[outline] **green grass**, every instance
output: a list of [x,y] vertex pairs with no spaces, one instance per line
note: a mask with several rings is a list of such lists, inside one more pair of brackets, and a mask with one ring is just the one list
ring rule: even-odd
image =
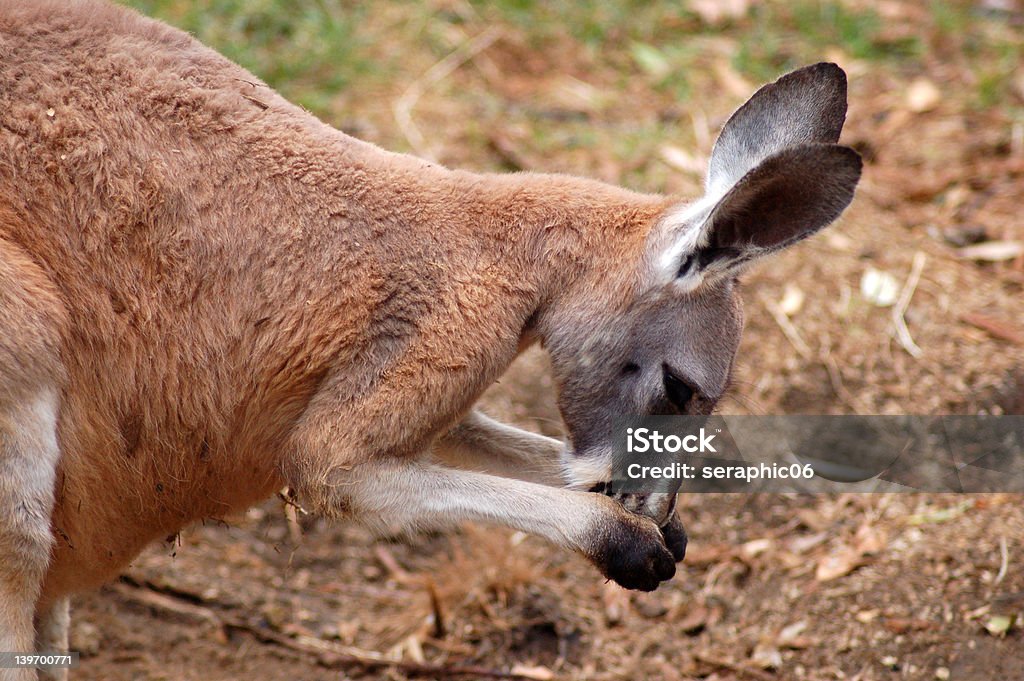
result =
[[[527,129],[520,137],[532,156],[559,161],[575,152],[612,154],[635,174],[637,156],[657,154],[657,139],[686,147],[692,140],[687,117],[671,123],[658,122],[662,112],[677,106],[688,112],[694,103],[710,115],[720,115],[735,105],[736,92],[723,92],[721,74],[723,64],[755,86],[797,66],[830,57],[860,64],[862,73],[890,71],[898,81],[934,72],[937,65],[955,65],[967,82],[955,86],[956,107],[1005,110],[1018,121],[1024,116],[1023,95],[1013,94],[1024,52],[1020,31],[1003,15],[982,12],[972,0],[890,3],[908,19],[895,18],[860,0],[764,0],[752,3],[745,15],[710,25],[685,1],[607,0],[470,0],[466,3],[334,0],[123,0],[144,12],[184,29],[258,75],[289,98],[340,127],[353,120],[376,135],[374,140],[396,149],[408,148],[391,115],[390,107],[408,85],[470,37],[494,25],[504,28],[505,42],[520,51],[500,62],[500,75],[531,79],[538,91],[510,95],[472,63],[432,87],[419,102],[416,117],[425,134],[460,139],[478,150],[487,144],[489,129],[511,125]],[[578,116],[556,117],[542,95],[544,83],[560,74],[573,75],[601,93],[601,102]],[[649,180],[659,185],[662,177],[654,170]],[[587,171],[567,160],[566,169]]]
[[185,30],[253,72],[293,100],[322,115],[329,110],[332,99],[359,78],[380,67],[368,58],[366,51],[368,36],[359,30],[367,13],[367,6],[357,3],[349,5],[327,0],[128,0],[127,4]]
[[650,2],[643,0],[473,0],[472,4],[481,15],[496,17],[525,31],[538,46],[548,41],[563,39],[567,34],[590,48],[604,48],[627,45],[632,41],[649,41],[668,36],[678,27],[693,24],[692,15],[686,11],[684,2]]
[[888,34],[883,21],[873,9],[849,9],[840,3],[805,1],[789,3],[773,3],[754,6],[749,24],[740,34],[740,45],[732,64],[736,69],[756,80],[769,80],[780,72],[820,58],[835,50],[849,58],[868,61],[906,63],[918,59],[925,50],[920,38],[912,35],[895,37]]

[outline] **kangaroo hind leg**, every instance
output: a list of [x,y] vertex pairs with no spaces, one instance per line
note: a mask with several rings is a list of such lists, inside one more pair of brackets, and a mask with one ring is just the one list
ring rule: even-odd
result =
[[[53,511],[58,460],[57,424],[61,372],[58,352],[59,304],[42,272],[18,250],[0,238],[0,338],[0,651],[26,653],[35,652],[34,615],[52,549],[51,516]],[[0,681],[19,681],[36,678],[33,670],[0,669]]]

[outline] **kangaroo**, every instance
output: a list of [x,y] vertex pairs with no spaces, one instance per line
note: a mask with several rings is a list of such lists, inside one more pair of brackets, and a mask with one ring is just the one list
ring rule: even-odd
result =
[[[201,518],[243,510],[286,485],[321,514],[424,528],[478,520],[533,533],[586,556],[603,575],[630,589],[652,590],[671,577],[687,543],[669,494],[617,499],[601,493],[610,475],[613,420],[619,414],[709,414],[726,389],[743,324],[737,274],[750,263],[808,237],[836,219],[851,201],[862,169],[858,153],[837,143],[846,115],[846,75],[833,63],[803,67],[758,90],[724,125],[710,159],[704,196],[695,201],[630,191],[583,178],[535,173],[487,174],[453,170],[351,138],[283,99],[259,79],[176,29],[99,0],[0,1],[0,651],[67,650],[68,595],[108,581],[147,544]],[[566,443],[494,422],[472,406],[524,348],[538,342],[550,353]],[[0,670],[2,680],[35,678],[29,670]]]

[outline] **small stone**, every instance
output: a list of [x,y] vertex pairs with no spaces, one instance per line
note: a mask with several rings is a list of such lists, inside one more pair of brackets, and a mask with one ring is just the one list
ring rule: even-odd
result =
[[939,681],[948,681],[950,678],[950,670],[945,667],[938,667],[935,672],[935,678]]

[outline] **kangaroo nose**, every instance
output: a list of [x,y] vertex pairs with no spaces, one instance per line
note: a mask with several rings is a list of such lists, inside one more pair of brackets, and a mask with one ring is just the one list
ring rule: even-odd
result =
[[677,495],[663,492],[640,493],[634,492],[621,492],[610,494],[614,499],[623,505],[628,511],[651,518],[660,526],[666,525],[674,514]]

